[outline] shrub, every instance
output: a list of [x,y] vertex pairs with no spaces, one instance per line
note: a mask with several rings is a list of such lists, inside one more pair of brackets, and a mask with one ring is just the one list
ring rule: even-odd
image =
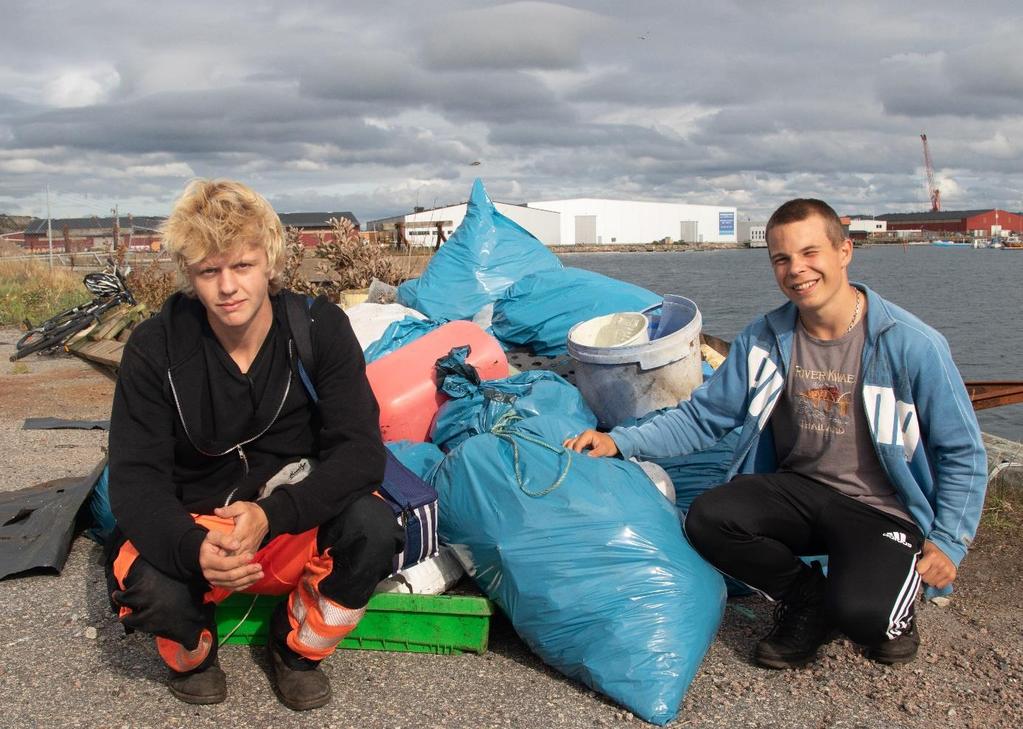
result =
[[34,324],[42,321],[64,310],[89,300],[91,296],[78,276],[63,268],[49,269],[46,264],[36,261],[0,261],[0,325],[21,325],[26,319]]
[[364,241],[353,224],[347,219],[331,219],[331,231],[321,236],[315,251],[317,259],[316,270],[323,278],[318,282],[310,282],[300,270],[306,251],[299,238],[300,230],[288,229],[287,243],[289,258],[285,270],[285,286],[293,290],[312,295],[324,294],[333,302],[341,302],[344,290],[367,288],[374,278],[394,286],[408,277],[390,255],[387,249],[375,243]]
[[150,262],[143,268],[133,268],[127,278],[127,285],[137,302],[144,304],[150,313],[154,313],[160,310],[165,300],[178,289],[178,284],[176,272],[163,270],[158,262],[158,256],[154,256]]
[[320,293],[319,287],[308,280],[301,270],[306,254],[306,248],[301,239],[301,229],[290,227],[286,229],[285,242],[285,252],[286,258],[282,279],[283,287],[299,293],[315,296]]

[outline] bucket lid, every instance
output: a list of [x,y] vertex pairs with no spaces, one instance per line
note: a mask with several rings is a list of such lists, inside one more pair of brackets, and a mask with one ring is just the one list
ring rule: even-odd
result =
[[658,339],[676,332],[690,323],[694,316],[698,315],[698,310],[693,300],[677,295],[669,294],[664,297],[662,303],[646,308],[643,313],[647,315],[655,326],[655,330],[651,339]]

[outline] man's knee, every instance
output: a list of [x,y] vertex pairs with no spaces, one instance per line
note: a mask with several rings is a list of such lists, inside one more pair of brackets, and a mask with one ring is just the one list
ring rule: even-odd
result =
[[368,558],[374,555],[391,559],[399,547],[403,545],[403,533],[390,507],[380,498],[374,495],[366,495],[353,502],[342,513],[323,524],[320,528],[317,540],[317,546],[320,552],[332,547],[336,549],[347,550],[356,549],[367,554]]
[[684,523],[684,531],[689,541],[696,550],[705,555],[713,552],[715,547],[721,539],[725,510],[720,507],[717,496],[710,490],[696,497],[689,508]]
[[124,589],[116,590],[111,595],[113,604],[122,609],[120,619],[127,628],[170,639],[183,645],[190,650],[197,646],[202,629],[211,629],[213,623],[213,606],[204,603],[204,595],[208,587],[204,582],[188,583],[173,579],[158,570],[139,556],[123,578]]
[[377,583],[391,573],[394,555],[404,547],[404,533],[389,506],[378,496],[368,495],[358,499],[341,513],[321,526],[317,539],[317,547],[321,553],[329,549],[334,564],[331,574],[323,581],[321,588],[326,595],[349,607],[359,607],[365,604]]

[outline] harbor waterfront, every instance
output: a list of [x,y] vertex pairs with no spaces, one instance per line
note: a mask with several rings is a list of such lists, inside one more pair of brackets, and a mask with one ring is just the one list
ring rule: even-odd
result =
[[[850,268],[852,280],[861,282],[916,315],[942,333],[948,341],[955,361],[965,380],[1023,380],[1023,286],[1023,255],[1003,250],[892,245],[857,248]],[[703,319],[703,331],[730,340],[755,317],[786,301],[774,282],[765,248],[661,253],[595,253],[561,254],[564,265],[591,270],[645,287],[660,294],[680,294],[696,301]],[[983,431],[1014,441],[1023,441],[1023,403],[978,412],[978,419]]]

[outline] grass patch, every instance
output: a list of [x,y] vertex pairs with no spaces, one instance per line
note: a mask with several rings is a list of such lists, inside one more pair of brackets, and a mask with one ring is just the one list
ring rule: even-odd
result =
[[66,309],[89,300],[91,296],[81,280],[80,275],[58,267],[50,269],[43,263],[35,261],[0,261],[0,325],[20,325],[26,319],[36,324]]
[[28,374],[30,370],[27,364],[23,362],[17,362],[12,365],[11,370],[11,374],[15,375]]
[[1009,484],[1006,480],[996,479],[995,483],[989,487],[982,514],[980,527],[985,534],[992,535],[998,533],[1004,536],[1010,536],[1023,537],[1023,489]]

